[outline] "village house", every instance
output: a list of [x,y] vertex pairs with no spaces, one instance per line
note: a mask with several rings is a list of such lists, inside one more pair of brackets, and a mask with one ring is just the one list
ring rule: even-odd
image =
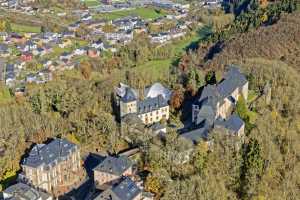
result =
[[64,48],[68,47],[72,45],[72,41],[70,39],[66,39],[62,41],[59,45],[60,48]]
[[73,54],[76,55],[83,55],[87,54],[87,48],[85,47],[81,47],[83,48],[78,48],[74,50]]
[[5,63],[6,61],[5,60],[0,58],[0,81],[1,83],[4,79],[4,71],[6,64]]
[[34,50],[38,48],[37,44],[34,43],[30,40],[29,40],[25,42],[25,48],[24,46],[23,51],[30,51]]
[[70,31],[74,31],[73,32],[77,30],[80,26],[80,23],[78,22],[71,24],[68,26],[68,30]]
[[5,84],[9,87],[13,86],[14,83],[16,79],[16,74],[15,65],[13,64],[8,63],[7,65],[6,63],[5,74]]
[[9,55],[8,46],[5,44],[0,44],[0,57],[8,57]]
[[122,156],[118,157],[107,156],[100,164],[93,169],[95,186],[98,188],[102,188],[102,189],[110,185],[112,185],[118,182],[122,176],[129,176],[133,175],[133,167],[132,169],[133,163],[126,156]]
[[133,31],[129,30],[127,31],[121,31],[110,33],[105,33],[105,39],[112,44],[120,43],[125,44],[133,40]]
[[33,58],[33,54],[29,52],[23,52],[20,58],[23,62],[28,62],[32,60]]
[[120,83],[120,86],[116,90],[117,104],[120,110],[120,117],[121,119],[125,116],[129,114],[134,114],[138,116],[142,120],[144,124],[149,125],[158,122],[162,120],[169,120],[169,107],[168,102],[171,96],[171,91],[166,88],[159,83],[156,83],[149,87],[144,90],[144,98],[140,101],[137,91],[124,84]]
[[53,198],[48,194],[38,190],[26,184],[22,183],[18,183],[9,187],[3,191],[3,196],[4,200],[52,200]]
[[8,37],[8,33],[6,32],[0,32],[0,40],[5,41],[6,41]]
[[170,33],[166,32],[161,32],[163,33],[152,34],[148,37],[150,37],[150,42],[153,43],[157,43],[161,44],[165,43],[170,40],[171,40],[171,36]]
[[59,56],[59,58],[60,60],[66,63],[70,61],[73,56],[73,54],[72,53],[64,52]]
[[28,156],[22,161],[21,165],[23,172],[20,176],[20,180],[31,185],[35,187],[43,190],[55,196],[61,195],[67,192],[74,187],[81,181],[80,178],[82,177],[81,164],[80,151],[78,146],[64,139],[60,139],[56,138],[48,144],[36,144],[31,150]]
[[75,32],[73,31],[67,31],[63,33],[62,36],[64,38],[74,38],[75,36]]
[[136,183],[128,177],[123,177],[121,181],[121,182],[106,190],[96,197],[94,200],[141,200],[143,199],[142,194],[142,190],[138,187]]
[[209,137],[209,132],[214,128],[225,128],[229,135],[236,135],[243,138],[244,134],[244,129],[245,125],[243,121],[236,115],[231,115],[235,107],[237,102],[241,97],[247,100],[248,94],[248,82],[245,76],[240,72],[238,68],[234,66],[230,66],[224,77],[218,84],[214,85],[209,85],[205,86],[203,90],[199,99],[193,104],[192,111],[192,122],[194,126],[193,130],[183,133],[182,136],[186,138],[191,140],[196,143],[203,139],[207,140]]
[[98,49],[94,48],[88,48],[87,53],[88,56],[92,58],[95,58],[100,56],[100,51]]
[[10,33],[10,37],[9,40],[14,43],[18,43],[16,44],[21,43],[25,43],[26,42],[26,38],[18,34],[14,33],[12,33],[11,35]]

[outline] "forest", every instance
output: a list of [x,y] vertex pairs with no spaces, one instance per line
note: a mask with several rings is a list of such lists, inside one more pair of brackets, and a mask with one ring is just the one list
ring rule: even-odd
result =
[[[140,89],[154,81],[150,77],[128,70],[123,76],[112,69],[133,69],[146,61],[173,57],[176,53],[167,46],[161,49],[153,49],[143,37],[121,50],[118,55],[112,55],[105,60],[92,60],[82,63],[76,71],[57,74],[54,81],[41,85],[29,85],[24,96],[11,96],[9,101],[2,102],[0,106],[0,182],[3,189],[14,180],[20,167],[21,159],[34,143],[41,143],[52,137],[61,137],[66,138],[80,145],[83,154],[90,152],[102,153],[107,152],[113,154],[132,146],[139,146],[142,152],[138,168],[146,172],[145,183],[146,189],[156,194],[157,199],[168,200],[178,200],[189,199],[202,200],[221,199],[266,200],[299,199],[300,193],[300,103],[299,62],[300,52],[300,13],[296,9],[294,0],[271,2],[268,6],[260,7],[257,1],[251,1],[252,5],[240,13],[236,13],[235,19],[227,25],[217,28],[212,35],[200,41],[195,50],[190,50],[174,60],[170,68],[170,75],[159,80],[174,90],[171,102],[171,117],[177,120],[185,118],[186,112],[186,102],[190,102],[198,93],[199,88],[208,83],[214,83],[220,79],[226,64],[237,64],[247,76],[251,92],[254,97],[250,102],[239,102],[236,112],[247,122],[246,140],[242,147],[237,149],[234,144],[237,138],[227,137],[219,131],[212,132],[214,144],[211,150],[202,142],[192,149],[192,144],[178,136],[177,132],[171,130],[163,140],[156,138],[150,139],[143,134],[130,144],[120,137],[119,124],[115,117],[113,102],[113,88],[122,81]],[[271,87],[271,101],[266,101],[263,94],[267,84]],[[191,159],[182,163],[181,156],[191,152]],[[100,72],[108,75],[99,77],[94,72]],[[1,85],[2,94],[8,93]],[[132,133],[128,132],[128,137],[132,137]],[[249,115],[254,112],[255,117]]]

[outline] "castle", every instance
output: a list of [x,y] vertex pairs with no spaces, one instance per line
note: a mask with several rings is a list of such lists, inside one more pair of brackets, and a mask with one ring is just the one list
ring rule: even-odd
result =
[[243,97],[246,101],[248,97],[248,81],[245,76],[240,72],[238,68],[234,66],[230,66],[228,71],[225,74],[222,80],[218,83],[214,85],[208,85],[204,87],[200,97],[196,101],[192,106],[192,122],[194,129],[182,134],[182,136],[186,138],[191,140],[196,143],[201,139],[208,139],[209,133],[213,128],[222,128],[226,130],[230,135],[236,135],[243,138],[244,132],[245,124],[243,120],[238,116],[236,114],[232,114],[236,106],[236,104],[239,98]]
[[119,108],[120,114],[121,119],[130,114],[137,115],[139,119],[141,119],[144,124],[148,125],[153,124],[162,120],[169,120],[169,107],[168,102],[171,95],[171,91],[166,88],[159,83],[156,83],[149,87],[144,90],[144,98],[140,99],[137,91],[127,85],[120,83],[119,87],[116,88],[117,103]]

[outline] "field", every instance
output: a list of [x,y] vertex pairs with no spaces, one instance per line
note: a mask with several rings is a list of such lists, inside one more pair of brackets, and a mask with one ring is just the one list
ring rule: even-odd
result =
[[39,33],[41,31],[41,27],[37,26],[32,26],[24,25],[13,23],[11,23],[11,25],[12,31],[16,32],[27,33]]
[[1,85],[0,86],[0,104],[3,104],[8,102],[12,99],[10,94],[9,90]]
[[100,1],[98,0],[86,0],[84,1],[86,6],[89,7],[95,7],[100,5]]
[[135,8],[137,9],[127,10],[117,11],[109,13],[105,13],[97,15],[96,14],[96,18],[104,18],[109,20],[113,20],[119,18],[125,17],[130,15],[137,16],[138,16],[144,19],[153,19],[164,16],[165,15],[165,11],[159,10],[157,10],[153,8]]

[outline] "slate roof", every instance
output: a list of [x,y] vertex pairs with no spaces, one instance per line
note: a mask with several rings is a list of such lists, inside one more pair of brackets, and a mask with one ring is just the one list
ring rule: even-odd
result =
[[0,81],[3,80],[4,77],[3,76],[5,65],[5,61],[1,59],[0,60]]
[[191,142],[197,143],[201,140],[209,138],[208,137],[209,131],[209,127],[205,126],[194,130],[192,130],[188,132],[181,134],[181,136],[187,139],[193,141]]
[[121,176],[126,170],[132,166],[132,162],[125,156],[116,157],[108,156],[107,156],[102,163],[101,163],[93,170],[95,171],[99,171],[108,173],[113,174],[119,176]]
[[15,66],[12,64],[8,64],[6,65],[5,74],[5,79],[14,79],[15,77]]
[[8,46],[5,44],[0,44],[0,53],[6,52],[4,53],[6,53],[8,49]]
[[119,87],[115,89],[116,91],[117,96],[121,98],[122,101],[128,103],[128,102],[137,100],[137,98],[138,96],[136,91],[128,86],[128,85],[121,83],[120,83]]
[[59,162],[65,159],[71,153],[75,151],[78,147],[74,144],[64,139],[62,139],[56,138],[48,144],[38,144],[34,146],[30,152],[28,157],[23,160],[22,165],[36,168],[42,165],[49,167],[52,165],[56,165]]
[[165,126],[160,123],[156,122],[158,123],[155,123],[149,127],[154,131],[159,131],[166,128]]
[[223,80],[217,85],[217,89],[220,95],[224,98],[229,96],[236,88],[240,88],[241,87],[247,83],[247,79],[246,78],[240,71],[237,67],[233,66],[231,66],[225,75]]
[[216,117],[216,114],[215,107],[213,107],[209,105],[203,105],[199,111],[197,115],[196,125],[197,124],[201,124],[204,120],[210,125],[212,125],[213,124]]
[[47,194],[43,192],[37,190],[25,184],[21,183],[18,183],[9,187],[5,190],[2,192],[9,196],[9,197],[3,200],[9,199],[7,200],[46,200],[50,199],[50,195]]
[[149,87],[148,86],[145,90],[145,96],[146,98],[151,97],[153,98],[158,96],[161,95],[167,100],[169,100],[171,96],[171,91],[159,83],[155,83]]
[[238,116],[238,115],[234,114],[232,115],[226,120],[216,120],[215,125],[215,127],[222,127],[230,131],[231,133],[236,134],[244,124],[243,120]]
[[105,191],[98,196],[95,200],[132,200],[136,198],[141,192],[141,191],[134,181],[127,177],[124,177],[122,181],[117,185]]
[[226,121],[222,119],[216,119],[216,114],[217,104],[223,105],[222,104],[225,98],[226,98],[235,105],[236,101],[231,95],[234,90],[243,86],[247,83],[246,77],[240,72],[238,68],[234,66],[230,66],[229,70],[228,70],[223,79],[219,84],[215,85],[207,85],[203,90],[200,97],[195,104],[199,106],[200,110],[196,113],[197,117],[195,123],[198,128],[189,132],[182,134],[182,136],[195,142],[197,142],[202,138],[207,138],[209,130],[214,127],[224,127],[232,133],[236,133],[243,126],[244,122],[236,115],[231,115]]
[[159,96],[152,98],[147,98],[143,100],[138,102],[137,106],[138,110],[138,114],[141,114],[151,112],[159,109],[163,107],[168,106],[168,103],[166,99],[164,99],[162,95],[159,95]]
[[129,102],[137,100],[137,98],[134,91],[132,90],[134,89],[128,88],[124,89],[126,90],[125,95],[121,98],[123,102]]

